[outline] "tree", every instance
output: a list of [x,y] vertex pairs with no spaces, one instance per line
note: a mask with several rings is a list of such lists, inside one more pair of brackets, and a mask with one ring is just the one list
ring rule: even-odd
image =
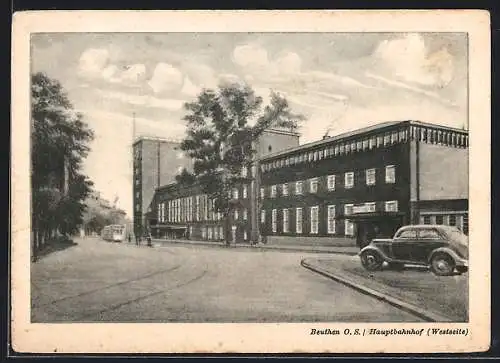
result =
[[[193,172],[184,171],[176,177],[180,184],[191,185],[196,182],[214,203],[213,207],[215,212],[221,213],[227,232],[229,223],[229,214],[240,202],[231,198],[231,190],[247,179],[241,173],[243,167],[249,167],[253,161],[255,151],[253,145],[266,129],[272,127],[281,127],[295,131],[305,116],[292,113],[286,99],[277,93],[271,92],[270,104],[262,108],[262,98],[256,95],[248,85],[232,84],[223,86],[219,86],[217,90],[205,89],[200,93],[195,101],[186,103],[184,107],[187,113],[183,119],[187,122],[187,130],[186,137],[181,141],[180,149],[186,152],[194,161]],[[228,234],[226,232],[225,241],[229,244]]]
[[83,120],[83,115],[75,112],[66,92],[58,81],[50,78],[43,73],[37,73],[31,76],[31,165],[32,211],[33,252],[35,256],[37,249],[58,232],[66,235],[74,232],[81,221],[82,214],[85,207],[82,201],[91,190],[92,182],[81,172],[83,159],[87,156],[90,149],[88,144],[93,138],[93,133]]

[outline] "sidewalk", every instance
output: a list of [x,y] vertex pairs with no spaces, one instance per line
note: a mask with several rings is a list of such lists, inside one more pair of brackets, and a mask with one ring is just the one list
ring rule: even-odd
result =
[[[337,246],[329,246],[301,245],[293,244],[295,245],[277,244],[264,244],[260,243],[256,245],[251,245],[248,243],[242,243],[236,244],[232,243],[229,247],[223,242],[217,241],[200,241],[181,239],[153,239],[152,241],[154,245],[158,246],[170,244],[177,244],[192,245],[216,247],[223,248],[245,248],[259,251],[266,250],[275,250],[317,253],[330,253],[351,255],[355,255],[359,252],[359,248],[355,247]],[[141,244],[146,244],[146,241],[142,241]]]
[[321,258],[308,258],[301,261],[302,266],[307,268],[366,294],[385,301],[390,304],[418,316],[428,321],[468,322],[468,274],[444,277],[436,276],[424,268],[408,267],[401,271],[384,269],[380,271],[369,272],[364,269],[356,258],[344,260]]

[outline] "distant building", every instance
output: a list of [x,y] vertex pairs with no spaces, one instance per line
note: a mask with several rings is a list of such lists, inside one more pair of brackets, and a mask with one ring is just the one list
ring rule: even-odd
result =
[[177,149],[181,144],[177,141],[160,138],[144,137],[140,137],[133,143],[133,209],[134,233],[138,235],[145,232],[147,226],[146,216],[156,188],[171,183],[175,180],[175,176],[183,168],[191,169],[192,165],[192,160]]

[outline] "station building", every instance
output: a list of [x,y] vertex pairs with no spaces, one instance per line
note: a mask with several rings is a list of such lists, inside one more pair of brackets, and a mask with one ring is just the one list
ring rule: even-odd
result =
[[227,225],[223,225],[221,215],[214,212],[212,203],[196,184],[188,187],[170,182],[151,189],[151,197],[146,222],[155,236],[162,238],[186,238],[206,240],[223,240],[226,233],[231,241],[245,243],[263,240],[270,243],[363,246],[373,237],[390,237],[401,225],[422,223],[455,225],[468,234],[468,131],[415,121],[395,121],[378,124],[299,146],[299,134],[281,130],[267,130],[255,144],[256,158],[252,166],[242,171],[247,180],[232,191],[232,198],[239,201]]
[[262,202],[260,213],[260,233],[277,241],[284,237],[289,241],[313,242],[328,245],[356,244],[362,247],[373,237],[391,237],[401,225],[421,223],[454,225],[468,233],[468,131],[414,121],[383,123],[321,140],[265,156],[260,159],[261,177],[260,195]]

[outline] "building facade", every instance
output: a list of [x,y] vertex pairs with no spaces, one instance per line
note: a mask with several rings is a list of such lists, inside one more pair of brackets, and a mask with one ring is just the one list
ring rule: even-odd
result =
[[180,143],[177,141],[159,138],[145,137],[140,137],[133,143],[133,206],[134,234],[140,235],[148,229],[146,216],[147,216],[156,188],[171,183],[175,180],[175,176],[184,168],[189,170],[192,166],[192,161],[179,150]]
[[262,200],[260,224],[262,234],[268,238],[277,237],[298,238],[304,242],[331,244],[350,244],[364,245],[373,237],[391,237],[396,229],[405,224],[426,223],[448,224],[455,225],[466,232],[468,227],[468,135],[468,131],[411,121],[389,122],[328,138],[289,150],[268,155],[260,159],[261,177],[260,196]]

